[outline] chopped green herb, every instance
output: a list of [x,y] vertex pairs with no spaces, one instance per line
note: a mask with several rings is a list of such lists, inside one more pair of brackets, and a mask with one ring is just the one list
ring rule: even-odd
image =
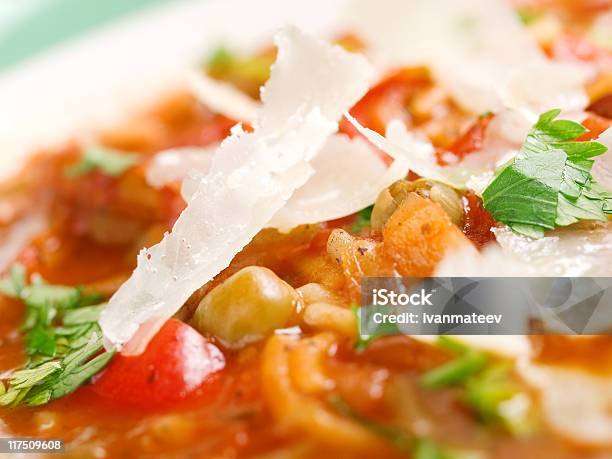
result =
[[533,429],[533,423],[530,417],[530,405],[527,398],[521,391],[520,387],[512,380],[509,366],[503,363],[497,363],[488,367],[480,373],[468,379],[465,385],[465,395],[467,403],[473,408],[481,420],[489,424],[499,424],[515,435],[524,435],[530,433]]
[[480,453],[445,447],[429,439],[417,437],[392,426],[388,426],[364,416],[355,411],[345,400],[338,396],[329,396],[328,401],[333,408],[340,414],[353,420],[388,442],[392,445],[399,451],[405,453],[407,457],[414,459],[481,459],[484,457]]
[[373,206],[370,206],[363,209],[357,213],[357,217],[355,221],[350,228],[353,233],[359,233],[366,228],[370,226],[372,212],[373,210]]
[[399,450],[409,454],[413,451],[415,443],[415,438],[408,434],[398,429],[393,428],[380,423],[363,416],[355,411],[345,400],[338,396],[330,396],[328,400],[331,406],[339,413],[354,420],[360,424],[386,440]]
[[0,280],[0,294],[16,299],[20,298],[23,289],[26,283],[26,271],[24,266],[18,263],[14,263],[9,270],[9,276]]
[[106,307],[106,303],[93,306],[82,307],[68,311],[64,315],[63,322],[64,326],[79,325],[86,324],[97,321],[102,311]]
[[452,449],[440,446],[440,445],[433,441],[428,439],[422,439],[417,442],[412,458],[413,459],[483,459],[484,455],[475,451],[471,451]]
[[[29,359],[24,368],[11,374],[6,384],[1,381],[0,406],[15,406],[19,404],[34,405],[43,404],[72,392],[98,372],[108,363],[114,354],[113,352],[103,352],[102,335],[97,320],[105,304],[91,305],[92,301],[99,299],[100,295],[91,295],[83,297],[81,288],[47,284],[41,281],[25,286],[25,275],[13,276],[2,281],[5,286],[9,280],[12,284],[9,290],[23,300],[26,305],[26,319],[22,328],[25,333],[26,349]],[[18,273],[20,268],[13,268],[12,273]]]
[[44,356],[53,357],[56,351],[56,346],[55,335],[51,328],[47,328],[40,326],[38,326],[29,331],[26,341],[26,350],[29,356],[30,355],[40,354]]
[[65,175],[69,177],[79,177],[87,174],[95,170],[97,170],[109,176],[118,176],[122,174],[130,168],[137,164],[140,155],[132,153],[125,153],[98,146],[93,146],[83,150],[81,161],[65,169]]
[[[382,337],[387,336],[396,335],[400,333],[397,324],[387,323],[376,323],[371,320],[372,316],[378,311],[378,307],[375,305],[360,307],[353,305],[351,308],[354,316],[357,330],[357,336],[355,344],[355,349],[359,351],[363,350],[373,341]],[[362,324],[363,322],[370,323],[372,332],[364,336]]]
[[234,63],[236,59],[234,55],[225,47],[221,46],[214,51],[209,58],[206,65],[210,71],[216,73],[225,71],[231,67]]
[[454,353],[459,354],[464,354],[470,350],[469,346],[449,336],[443,335],[437,337],[437,345]]
[[455,352],[458,356],[455,360],[433,369],[422,375],[421,380],[422,385],[429,390],[452,385],[460,386],[464,391],[464,401],[474,412],[479,419],[489,425],[500,425],[514,435],[523,435],[531,432],[535,426],[531,418],[529,398],[521,390],[520,386],[513,380],[509,365],[503,361],[492,359],[485,354],[448,337],[441,336],[438,342],[440,346]]
[[584,220],[607,221],[607,214],[612,213],[612,193],[605,190],[594,181],[591,174],[593,158],[606,152],[607,148],[598,142],[590,141],[583,142],[573,141],[587,131],[581,124],[567,120],[555,120],[561,110],[552,110],[541,115],[538,121],[533,127],[517,155],[512,162],[501,169],[483,193],[484,206],[496,220],[507,224],[513,231],[534,238],[543,237],[545,231]]
[[40,308],[45,306],[57,308],[68,309],[77,306],[81,297],[81,289],[79,288],[56,285],[42,284],[35,284],[22,288],[21,297],[27,305],[36,308]]
[[517,13],[521,21],[524,25],[528,26],[536,21],[542,17],[542,13],[534,10],[528,9],[520,9]]
[[419,442],[415,448],[413,456],[414,459],[437,459],[440,457],[439,450],[438,446],[432,441],[426,440]]
[[259,55],[244,57],[235,54],[223,47],[218,47],[211,55],[205,65],[208,72],[212,77],[216,78],[232,80],[233,79],[252,80],[263,83],[269,78],[270,68],[274,60],[274,55]]
[[466,354],[458,358],[439,367],[433,369],[425,373],[421,378],[421,382],[424,387],[431,389],[438,388],[463,382],[470,376],[484,368],[488,361],[488,357],[484,354],[476,351],[468,351]]

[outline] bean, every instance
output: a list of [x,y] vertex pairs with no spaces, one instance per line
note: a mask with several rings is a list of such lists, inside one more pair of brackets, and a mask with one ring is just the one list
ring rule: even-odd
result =
[[212,334],[228,347],[239,348],[262,339],[277,329],[286,326],[301,300],[296,291],[269,269],[252,265],[242,269],[209,292],[199,304],[192,320],[192,325],[201,332]]

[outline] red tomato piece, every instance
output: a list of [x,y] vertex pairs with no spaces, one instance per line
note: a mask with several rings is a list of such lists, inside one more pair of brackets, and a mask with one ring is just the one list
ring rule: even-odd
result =
[[463,202],[465,215],[465,219],[463,229],[464,234],[478,247],[481,248],[494,239],[494,234],[490,231],[495,225],[495,221],[491,215],[484,207],[481,199],[475,194],[469,191],[463,198]]
[[[612,92],[600,98],[592,103],[587,109],[600,117],[606,118],[608,122],[608,127],[612,122]],[[602,126],[605,127],[606,123],[602,121]]]
[[[412,116],[407,107],[408,101],[419,91],[431,87],[431,81],[425,69],[421,68],[405,68],[392,73],[369,91],[349,112],[364,126],[374,130],[381,134],[385,133],[386,125],[393,119],[403,120],[406,125],[412,125]],[[342,118],[340,125],[340,131],[351,137],[360,135],[356,129],[346,118]],[[385,153],[377,149],[380,156],[388,165],[393,160]]]
[[603,117],[593,113],[588,113],[587,118],[582,121],[583,126],[587,128],[588,132],[576,139],[578,141],[586,141],[593,140],[597,138],[605,131],[612,126],[612,120]]
[[95,379],[92,388],[95,393],[122,403],[141,407],[156,408],[167,406],[185,399],[191,395],[195,395],[198,389],[217,379],[212,376],[225,367],[225,358],[219,349],[190,326],[176,319],[169,319],[151,341],[143,353],[136,356],[116,355],[107,368]]
[[478,120],[446,150],[438,150],[438,161],[442,166],[447,164],[443,157],[443,153],[451,153],[460,160],[464,159],[468,155],[482,149],[484,140],[488,126],[493,118],[493,114],[486,114],[478,118]]

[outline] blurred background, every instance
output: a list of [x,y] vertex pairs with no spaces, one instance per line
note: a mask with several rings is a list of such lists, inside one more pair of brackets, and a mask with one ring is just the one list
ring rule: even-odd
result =
[[86,31],[105,24],[126,15],[143,10],[162,3],[169,3],[175,0],[19,0],[0,0],[0,72],[55,45],[77,36]]

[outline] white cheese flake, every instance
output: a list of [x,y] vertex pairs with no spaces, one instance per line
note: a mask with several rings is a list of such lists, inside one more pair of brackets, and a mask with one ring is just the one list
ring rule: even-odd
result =
[[[368,142],[361,138],[351,139],[343,134],[333,134],[327,141],[311,163],[314,172],[311,178],[300,188],[296,191],[286,204],[273,218],[267,226],[287,231],[299,225],[327,221],[351,215],[374,203],[379,192],[397,180],[405,177],[409,170],[406,158],[399,157],[388,167]],[[208,173],[216,147],[199,148],[189,147],[163,151],[157,154],[147,168],[147,180],[149,184],[158,188],[172,183],[183,182],[182,193],[187,202],[196,190],[199,181]]]
[[331,137],[312,163],[315,173],[307,183],[297,191],[288,202],[275,216],[269,225],[285,231],[301,224],[314,223],[332,220],[353,214],[374,203],[380,191],[408,174],[408,162],[406,156],[396,156],[388,168],[376,151],[362,138],[349,139],[346,135],[337,134]]
[[493,229],[497,241],[502,247],[505,254],[521,260],[541,275],[566,277],[579,276],[612,276],[612,269],[609,260],[612,255],[612,223],[584,222],[579,224],[549,232],[545,237],[535,240],[515,233],[507,227],[501,227]]
[[160,188],[167,185],[181,182],[193,173],[206,176],[212,164],[213,155],[219,147],[219,144],[215,144],[207,147],[187,147],[165,150],[158,153],[152,158],[151,162],[147,165],[146,174],[147,183],[156,188]]
[[253,123],[253,132],[246,132],[239,126],[235,127],[214,156],[209,173],[200,180],[187,205],[172,229],[159,244],[140,252],[136,270],[111,299],[100,320],[107,347],[112,347],[127,353],[140,353],[162,323],[173,315],[195,291],[228,266],[235,255],[257,234],[311,176],[314,171],[309,163],[327,140],[337,129],[337,121],[367,90],[373,74],[372,68],[363,57],[309,36],[294,28],[287,28],[277,35],[278,57],[272,69],[270,79],[262,90],[262,104]]
[[412,171],[422,177],[442,182],[459,189],[464,188],[470,183],[470,179],[493,170],[499,165],[501,152],[505,153],[502,158],[506,158],[508,151],[499,149],[472,154],[459,163],[451,166],[442,166],[438,164],[434,147],[428,139],[417,133],[408,130],[403,122],[394,119],[387,125],[385,137],[372,130],[363,126],[351,115],[345,114],[347,118],[351,123],[365,138],[382,151],[394,158],[401,158],[403,163]]
[[403,122],[397,120],[393,120],[387,125],[385,137],[376,132],[362,125],[350,114],[345,115],[352,125],[369,141],[378,148],[392,157],[397,158],[406,158],[412,171],[424,177],[445,182],[452,182],[452,179],[442,171],[443,168],[437,164],[435,154],[435,149],[428,139],[415,133],[408,131]]

